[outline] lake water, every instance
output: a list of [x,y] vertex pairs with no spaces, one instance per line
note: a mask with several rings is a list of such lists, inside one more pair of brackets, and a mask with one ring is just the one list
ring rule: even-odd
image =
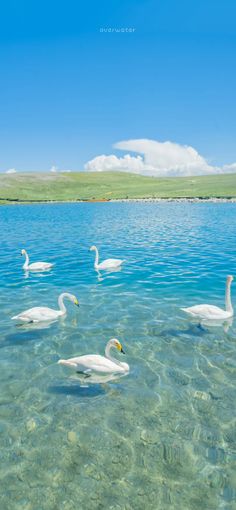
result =
[[[0,371],[0,510],[7,510],[150,510],[176,509],[181,510],[232,510],[236,508],[236,334],[235,323],[217,327],[202,327],[189,321],[179,307],[207,302],[223,306],[226,274],[236,274],[235,240],[236,230],[236,204],[142,203],[24,205],[0,207],[0,300],[1,304]],[[103,353],[106,342],[115,335],[122,343],[126,356],[117,356],[130,364],[130,374],[108,382],[84,381],[64,367],[57,365],[57,359],[88,353]],[[68,303],[68,316],[46,328],[18,326],[10,320],[12,316],[32,306],[43,305],[57,308],[57,297],[63,291],[73,292],[80,301],[80,309]],[[125,258],[122,272],[99,274],[93,269],[94,254],[87,251],[93,243],[100,249],[101,260],[108,257]],[[23,261],[19,251],[23,248],[27,249],[33,261],[41,260],[55,263],[53,271],[42,274],[25,274],[22,268]],[[232,284],[232,301],[236,306],[236,285]]]

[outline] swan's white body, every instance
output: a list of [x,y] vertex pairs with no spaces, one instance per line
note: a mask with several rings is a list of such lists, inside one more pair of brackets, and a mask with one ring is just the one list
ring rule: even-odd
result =
[[52,263],[42,262],[29,263],[29,256],[27,252],[23,249],[20,254],[25,256],[25,262],[23,266],[23,269],[30,271],[43,271],[51,269],[53,265]]
[[24,323],[36,323],[46,321],[52,321],[57,319],[62,316],[66,316],[66,308],[64,304],[64,298],[68,298],[71,301],[78,306],[79,304],[77,298],[73,295],[69,293],[62,293],[58,299],[59,310],[55,310],[47,307],[35,307],[24,311],[17,315],[11,318],[12,320],[16,320],[20,321]]
[[231,301],[231,284],[233,280],[233,276],[228,276],[226,282],[225,306],[225,310],[213,305],[206,304],[198,305],[186,308],[182,308],[182,310],[190,315],[191,317],[202,320],[208,320],[212,321],[217,320],[227,319],[233,316],[234,313]]
[[121,362],[111,356],[110,351],[111,348],[116,347],[120,352],[124,352],[120,343],[117,339],[111,339],[106,346],[105,353],[105,357],[100,355],[85,355],[68,359],[69,360],[59,360],[58,363],[69,367],[74,369],[78,372],[82,372],[88,374],[93,372],[102,374],[121,373],[125,373],[129,371],[129,364]]
[[95,251],[96,255],[95,257],[95,261],[94,265],[95,269],[100,270],[105,270],[114,269],[120,267],[124,261],[125,260],[119,259],[107,259],[104,261],[100,263],[99,262],[99,255],[98,250],[96,246],[92,246],[90,249],[90,251]]

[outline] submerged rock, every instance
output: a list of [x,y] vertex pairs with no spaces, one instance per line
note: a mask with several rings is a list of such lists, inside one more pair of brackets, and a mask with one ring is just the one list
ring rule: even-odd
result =
[[67,433],[67,437],[68,441],[75,444],[77,441],[77,437],[76,432],[72,431],[70,431]]
[[33,432],[36,428],[36,423],[34,419],[32,418],[33,419],[29,419],[26,424],[26,428],[28,432]]

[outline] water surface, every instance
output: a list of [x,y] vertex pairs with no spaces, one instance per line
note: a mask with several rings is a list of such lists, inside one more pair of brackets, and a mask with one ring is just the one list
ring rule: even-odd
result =
[[[0,299],[1,303],[0,342],[1,353],[0,388],[0,510],[62,510],[81,509],[164,510],[168,508],[181,510],[218,509],[232,510],[236,508],[236,423],[235,414],[236,346],[235,323],[221,327],[203,328],[188,321],[179,308],[209,301],[223,307],[226,274],[236,274],[235,244],[236,204],[144,203],[108,203],[19,206],[0,207]],[[107,340],[114,336],[120,339],[126,352],[125,360],[132,367],[128,376],[102,383],[82,381],[65,368],[57,365],[57,359],[88,353],[103,353]],[[44,328],[15,326],[10,317],[30,307],[40,305],[56,307],[58,295],[65,290],[75,293],[81,304],[79,310],[69,302],[67,318]],[[126,259],[122,272],[98,275],[93,268],[94,254],[87,251],[93,243],[100,249],[101,258],[116,257]],[[27,249],[33,260],[56,262],[52,272],[26,275],[22,269],[23,261],[19,253],[22,248]],[[233,304],[236,304],[236,288],[232,285]]]

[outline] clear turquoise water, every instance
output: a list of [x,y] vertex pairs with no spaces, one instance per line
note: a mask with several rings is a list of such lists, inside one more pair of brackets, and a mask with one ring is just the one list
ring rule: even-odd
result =
[[[202,329],[188,321],[179,307],[204,302],[224,305],[225,278],[228,273],[236,275],[235,240],[236,228],[236,204],[189,204],[112,203],[108,204],[79,204],[0,207],[0,274],[1,330],[0,411],[0,510],[79,510],[110,509],[114,510],[219,509],[232,510],[236,508],[236,421],[235,412],[236,390],[236,331],[234,322],[229,328],[215,327]],[[65,368],[56,364],[58,359],[86,353],[102,353],[107,340],[114,335],[122,341],[131,370],[128,376],[101,384],[84,382]],[[67,290],[76,294],[82,306],[78,309],[69,303],[67,318],[46,328],[17,327],[9,318],[30,306],[41,305],[56,307],[58,294]],[[93,268],[94,254],[87,252],[90,244],[98,244],[102,258],[123,257],[126,261],[122,272],[106,274],[99,278]],[[55,268],[49,273],[24,275],[20,253],[21,248],[27,248],[33,260],[55,261]],[[236,287],[232,286],[233,301],[236,305]]]

